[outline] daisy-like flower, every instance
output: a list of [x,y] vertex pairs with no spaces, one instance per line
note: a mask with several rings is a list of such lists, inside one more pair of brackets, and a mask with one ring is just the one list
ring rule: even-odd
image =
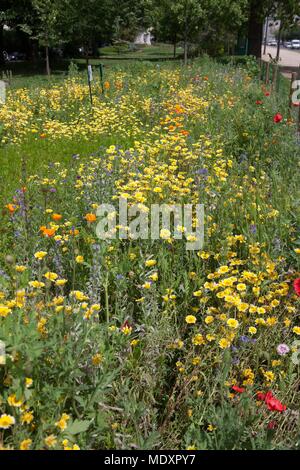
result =
[[277,348],[277,353],[282,356],[283,356],[289,353],[290,349],[286,344],[279,344]]

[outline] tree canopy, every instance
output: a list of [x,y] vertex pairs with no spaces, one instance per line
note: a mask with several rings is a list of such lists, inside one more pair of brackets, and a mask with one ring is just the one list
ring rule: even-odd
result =
[[200,50],[215,53],[222,44],[223,50],[226,44],[233,43],[241,29],[248,30],[249,46],[249,53],[259,57],[261,53],[262,33],[264,20],[268,15],[281,20],[281,29],[286,30],[294,24],[296,15],[300,15],[300,5],[299,0],[175,0],[121,0],[71,0],[1,0],[0,13],[0,61],[3,60],[3,29],[5,25],[25,31],[31,39],[37,41],[46,51],[47,70],[50,71],[49,62],[49,49],[64,44],[72,44],[84,49],[87,59],[90,52],[96,50],[100,43],[108,43],[114,40],[132,40],[139,29],[153,27],[154,34],[160,40],[173,43],[175,49],[178,42],[182,42],[184,46],[184,56],[186,62],[190,44],[197,44]]

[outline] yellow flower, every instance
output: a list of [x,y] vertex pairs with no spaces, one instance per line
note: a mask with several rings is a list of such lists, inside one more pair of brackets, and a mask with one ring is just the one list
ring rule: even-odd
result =
[[7,401],[10,406],[17,407],[21,407],[22,403],[23,405],[23,400],[21,399],[19,400],[17,399],[15,394],[11,394],[7,399]]
[[29,450],[30,447],[32,443],[32,440],[30,439],[26,439],[22,441],[20,445],[20,450]]
[[294,252],[297,254],[300,254],[300,248],[296,248],[295,250],[294,248]]
[[210,315],[206,317],[204,321],[205,321],[206,324],[210,324],[214,322],[214,317]]
[[11,309],[4,305],[1,305],[0,303],[0,317],[4,317],[4,318],[8,316],[9,313],[11,313]]
[[293,328],[293,332],[297,335],[300,335],[300,327],[296,326]]
[[257,310],[258,315],[259,314],[263,314],[266,313],[266,309],[263,307],[258,307]]
[[244,303],[242,302],[237,304],[237,308],[239,312],[246,312],[248,310],[249,306],[249,304],[248,303]]
[[145,262],[145,266],[148,267],[152,267],[156,265],[157,263],[157,261],[155,260],[148,260]]
[[48,272],[44,274],[44,277],[49,280],[51,281],[55,281],[58,277],[59,276],[55,273],[51,272]]
[[229,320],[228,318],[227,324],[230,328],[237,329],[239,327],[239,323],[236,319],[232,318],[230,318]]
[[253,335],[257,333],[257,328],[253,327],[249,327],[248,331],[249,333],[249,334]]
[[171,235],[171,232],[167,229],[161,229],[160,232],[160,238],[165,239],[165,240],[170,239]]
[[34,281],[30,281],[29,284],[31,287],[36,288],[42,288],[46,285],[44,283],[36,280]]
[[142,286],[142,288],[146,289],[150,289],[151,287],[151,283],[149,282],[145,282]]
[[50,448],[51,448],[55,447],[57,443],[57,439],[55,435],[51,434],[52,435],[47,436],[44,440],[45,445]]
[[229,267],[227,266],[222,266],[218,269],[218,273],[220,274],[224,274],[228,272],[229,271]]
[[59,428],[62,432],[63,431],[67,428],[67,422],[70,418],[70,416],[65,413],[63,413],[60,419],[55,424],[55,426]]
[[211,424],[209,424],[207,428],[208,431],[211,432],[212,432],[217,429],[216,427]]
[[13,425],[15,424],[15,419],[13,416],[5,414],[2,414],[0,417],[0,429],[8,429]]
[[271,371],[263,371],[263,374],[265,378],[268,382],[273,382],[275,378],[275,374]]
[[195,291],[193,294],[194,297],[201,297],[202,296],[202,292],[200,289],[199,291]]
[[229,348],[231,343],[230,342],[230,341],[225,338],[223,338],[219,341],[219,345],[221,349],[225,349]]
[[34,255],[35,258],[39,260],[40,260],[44,259],[47,255],[47,252],[43,251],[39,251],[41,252],[36,252]]
[[58,286],[64,286],[68,281],[65,279],[59,279],[57,280],[56,280],[55,284]]
[[198,334],[193,338],[192,342],[194,345],[199,346],[205,344],[205,341],[202,335],[203,334]]
[[29,424],[33,421],[34,417],[33,418],[33,413],[32,411],[28,411],[28,412],[23,413],[21,416],[20,420],[22,424]]
[[125,335],[130,335],[132,331],[132,327],[131,327],[127,325],[125,325],[122,329],[122,333]]
[[207,334],[206,337],[207,341],[211,342],[215,340],[215,336],[211,334]]
[[26,266],[20,265],[16,265],[16,266],[15,268],[18,273],[23,273],[27,268]]
[[205,260],[209,259],[210,255],[210,253],[206,252],[202,251],[204,252],[199,252],[198,255],[201,259]]
[[247,286],[245,284],[241,283],[236,286],[236,287],[238,291],[242,292],[246,290],[247,288]]
[[76,263],[81,264],[84,262],[84,257],[80,255],[78,255],[75,259]]
[[200,357],[197,356],[192,359],[192,364],[196,366],[197,365],[199,365],[201,361]]
[[85,294],[80,291],[73,291],[69,294],[73,296],[74,296],[76,300],[81,301],[85,301],[90,299],[85,295]]
[[191,315],[187,315],[189,316],[186,316],[185,320],[187,324],[195,324],[197,320],[195,316]]
[[103,356],[99,353],[95,354],[92,358],[92,364],[95,366],[97,366],[101,364],[103,360]]

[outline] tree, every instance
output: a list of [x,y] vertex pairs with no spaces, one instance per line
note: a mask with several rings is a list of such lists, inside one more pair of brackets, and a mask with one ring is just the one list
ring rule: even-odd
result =
[[157,8],[160,12],[158,15],[158,31],[164,40],[170,40],[176,45],[177,40],[183,40],[184,44],[184,50],[185,64],[187,61],[188,43],[193,42],[201,45],[203,49],[208,50],[211,45],[225,41],[233,37],[246,19],[246,9],[248,0],[207,0],[197,1],[175,0],[171,3],[167,0],[159,0]]
[[184,63],[187,64],[189,43],[193,40],[198,30],[200,21],[202,17],[202,8],[201,3],[197,0],[173,0],[171,3],[167,0],[162,0],[156,2],[157,20],[157,28],[164,37],[166,39],[170,39],[175,44],[174,49],[178,38],[184,42]]
[[94,50],[99,41],[110,40],[113,30],[112,26],[114,22],[115,14],[117,11],[117,6],[115,0],[71,0],[60,0],[61,10],[61,21],[64,33],[70,40],[84,49],[84,55],[88,64],[90,51]]
[[248,12],[248,40],[249,44],[248,49],[248,54],[260,58],[261,56],[261,51],[263,32],[263,24],[266,17],[271,16],[281,21],[283,26],[294,22],[295,16],[300,14],[300,4],[299,0],[249,0]]
[[45,47],[46,72],[48,76],[50,76],[51,70],[50,71],[49,48],[60,44],[64,42],[63,33],[60,23],[60,2],[57,0],[31,0],[32,6],[32,15],[25,24],[22,25],[22,29],[30,35],[34,39],[38,40],[40,46]]
[[153,12],[154,4],[154,0],[119,0],[117,4],[114,1],[114,9],[110,12],[111,22],[114,26],[114,39],[120,39],[133,40],[139,29],[146,29],[153,26],[155,16]]
[[241,27],[247,19],[247,6],[248,0],[202,0],[203,18],[200,25],[199,32],[199,41],[202,48],[209,52],[216,52],[221,49],[223,53],[226,45],[229,53],[230,46],[234,45],[236,41],[236,37]]
[[280,26],[277,39],[277,49],[276,60],[279,60],[280,55],[280,51],[281,41],[284,30],[290,29],[296,22],[296,17],[300,12],[300,5],[299,1],[291,0],[286,0],[284,1],[278,1],[275,14],[276,18],[280,20]]

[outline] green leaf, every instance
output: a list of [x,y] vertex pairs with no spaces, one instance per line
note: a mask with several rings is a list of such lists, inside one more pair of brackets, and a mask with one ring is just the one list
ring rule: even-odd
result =
[[87,431],[87,430],[89,427],[91,422],[86,420],[75,420],[69,427],[68,425],[67,432],[70,434],[74,435]]

